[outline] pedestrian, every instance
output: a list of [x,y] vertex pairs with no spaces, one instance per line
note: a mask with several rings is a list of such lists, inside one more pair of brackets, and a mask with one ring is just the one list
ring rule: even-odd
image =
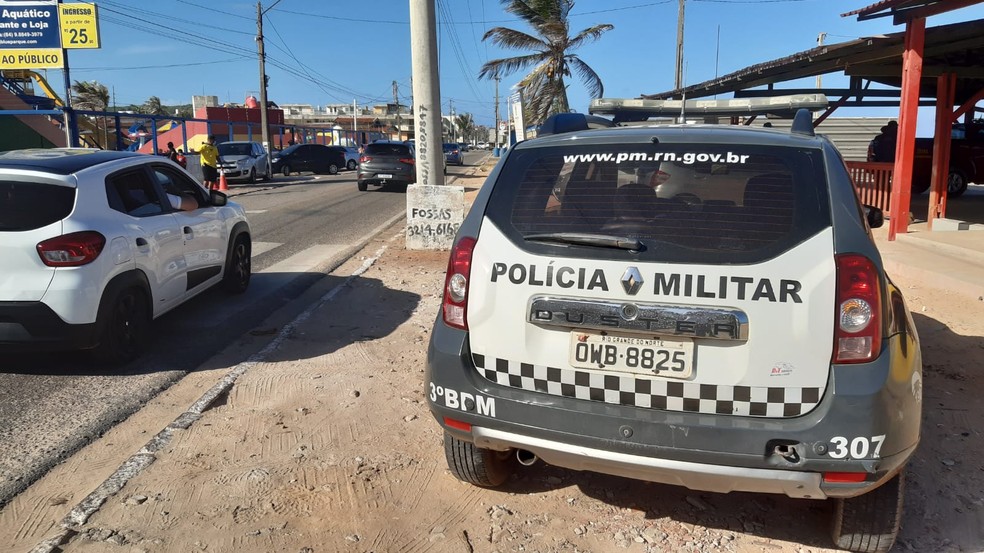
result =
[[871,161],[880,162],[894,162],[897,137],[898,124],[894,119],[880,129],[880,134],[875,137],[870,144],[871,156]]
[[178,154],[173,143],[174,142],[167,142],[167,157],[172,161],[177,162]]
[[216,190],[219,176],[218,173],[218,150],[214,144],[215,140],[215,135],[209,135],[206,142],[202,145],[199,151],[201,159],[201,163],[204,185],[207,190]]

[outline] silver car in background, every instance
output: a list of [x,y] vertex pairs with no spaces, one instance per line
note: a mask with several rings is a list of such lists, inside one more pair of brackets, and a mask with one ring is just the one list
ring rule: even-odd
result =
[[231,141],[218,144],[219,160],[218,170],[230,180],[245,180],[251,183],[256,183],[258,178],[265,180],[270,178],[271,172],[268,154],[260,143],[247,141]]

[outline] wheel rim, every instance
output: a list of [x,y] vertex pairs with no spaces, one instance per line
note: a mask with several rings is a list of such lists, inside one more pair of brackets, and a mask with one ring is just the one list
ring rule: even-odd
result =
[[349,170],[353,170],[356,168],[356,164],[354,161],[350,161],[348,164],[348,168]]
[[330,174],[336,174],[338,171],[338,166],[334,164],[331,164],[328,169]]
[[237,283],[241,286],[246,286],[250,277],[251,262],[247,250],[246,244],[240,240],[236,245],[234,253],[233,268]]
[[949,173],[947,182],[948,186],[948,192],[953,193],[959,191],[963,184],[963,179],[961,175],[957,173]]

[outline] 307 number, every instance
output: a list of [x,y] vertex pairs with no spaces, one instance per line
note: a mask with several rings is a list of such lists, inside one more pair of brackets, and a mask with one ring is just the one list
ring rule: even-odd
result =
[[857,437],[850,439],[840,436],[834,437],[830,439],[832,446],[829,452],[829,456],[835,459],[841,459],[849,457],[853,459],[862,459],[869,458],[869,452],[871,458],[879,458],[881,447],[886,435],[880,435],[869,438],[865,437]]

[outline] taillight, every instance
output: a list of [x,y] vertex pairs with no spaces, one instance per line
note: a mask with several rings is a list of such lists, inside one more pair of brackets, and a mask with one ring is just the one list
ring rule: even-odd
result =
[[467,297],[471,263],[473,251],[477,240],[471,237],[462,237],[453,248],[449,260],[446,277],[442,308],[444,322],[450,326],[464,330],[468,330],[467,321]]
[[833,363],[860,363],[875,359],[880,352],[881,332],[881,300],[879,276],[871,260],[855,253],[836,256],[837,277],[835,335]]
[[402,163],[410,165],[414,165],[416,161],[412,158],[402,158],[398,160],[398,161]]
[[94,231],[83,231],[68,234],[46,240],[37,244],[36,248],[44,264],[53,267],[71,267],[85,265],[95,260],[104,248],[107,239],[101,234]]
[[370,162],[371,160],[371,158],[365,155],[361,155],[359,159],[359,163],[363,163]]

